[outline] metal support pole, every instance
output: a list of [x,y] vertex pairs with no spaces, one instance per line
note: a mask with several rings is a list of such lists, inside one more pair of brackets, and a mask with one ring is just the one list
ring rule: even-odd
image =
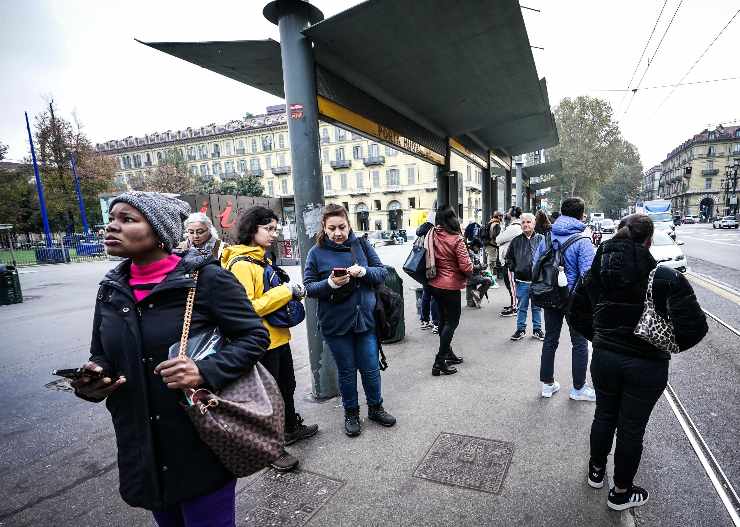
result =
[[451,164],[449,143],[448,141],[446,149],[445,162],[443,166],[437,166],[437,211],[446,205],[450,205],[450,194],[449,175]]
[[40,209],[44,229],[46,245],[48,247],[52,247],[52,240],[44,194],[43,184],[40,177],[33,141],[28,118],[27,112],[24,111],[26,123],[34,170],[36,186],[39,199]]
[[518,161],[516,163],[516,199],[515,204],[523,210],[525,209],[525,196],[526,194],[524,186],[523,175],[523,163]]
[[498,197],[499,191],[499,178],[498,174],[492,174],[491,189],[491,209],[492,213],[499,210],[499,201]]
[[76,168],[76,154],[70,151],[70,162],[72,170],[74,183],[78,201],[83,229],[85,236],[89,235],[89,227],[87,219],[84,201],[81,190],[80,183]]
[[492,214],[491,203],[491,168],[489,162],[487,168],[483,169],[482,174],[481,188],[482,196],[482,217],[481,224],[485,226],[490,219]]
[[505,177],[504,200],[504,204],[506,211],[510,210],[512,203],[512,175],[511,170],[507,170]]
[[[270,21],[278,25],[280,36],[282,66],[289,136],[290,140],[296,214],[296,228],[302,269],[305,268],[306,257],[314,242],[315,236],[321,228],[320,217],[324,202],[324,194],[319,149],[318,110],[314,59],[311,42],[301,33],[311,25],[323,19],[321,12],[310,4],[301,0],[276,0],[266,5],[262,14]],[[306,299],[306,324],[308,335],[309,358],[312,375],[312,390],[314,398],[321,400],[333,397],[338,394],[336,365],[318,330],[317,303],[316,299]]]

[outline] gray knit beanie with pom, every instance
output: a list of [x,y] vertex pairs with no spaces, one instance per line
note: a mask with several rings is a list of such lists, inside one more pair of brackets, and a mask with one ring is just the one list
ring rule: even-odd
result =
[[111,202],[109,208],[120,202],[128,204],[140,211],[145,217],[160,240],[163,244],[166,251],[171,252],[176,245],[183,239],[184,230],[183,223],[191,211],[190,205],[182,200],[160,193],[155,192],[129,191],[119,195]]

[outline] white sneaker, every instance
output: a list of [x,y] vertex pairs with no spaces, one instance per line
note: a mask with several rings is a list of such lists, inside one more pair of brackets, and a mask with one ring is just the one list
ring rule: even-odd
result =
[[422,330],[431,329],[433,326],[431,322],[420,321],[420,329]]
[[580,390],[576,390],[575,388],[571,388],[569,396],[571,400],[582,401],[596,402],[596,395],[594,389],[585,384]]
[[498,289],[500,286],[499,287],[498,283],[494,283],[491,287],[493,289]]
[[551,384],[542,383],[542,389],[541,396],[544,398],[551,398],[553,394],[560,390],[560,385],[556,380]]

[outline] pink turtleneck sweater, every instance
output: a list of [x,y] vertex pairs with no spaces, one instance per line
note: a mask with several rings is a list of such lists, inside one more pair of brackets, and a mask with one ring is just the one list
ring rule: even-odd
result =
[[[170,254],[168,257],[149,264],[139,265],[132,263],[130,267],[130,275],[129,284],[132,288],[136,301],[138,302],[144,299],[151,293],[151,289],[157,284],[161,283],[171,271],[173,271],[181,259],[178,255]],[[134,286],[151,286],[147,289],[139,289]]]

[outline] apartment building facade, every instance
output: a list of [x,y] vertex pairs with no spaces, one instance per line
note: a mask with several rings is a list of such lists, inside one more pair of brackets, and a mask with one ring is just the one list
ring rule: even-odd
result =
[[728,214],[729,204],[734,203],[736,208],[738,198],[736,188],[729,184],[728,173],[732,171],[731,167],[740,161],[740,126],[719,126],[713,130],[706,129],[674,149],[661,164],[661,172],[658,185],[658,197],[672,201],[674,213],[682,215],[697,215],[705,221],[714,216]]
[[[293,195],[293,177],[286,114],[282,105],[267,108],[267,114],[231,121],[221,126],[213,124],[208,126],[109,141],[97,145],[97,151],[115,158],[119,168],[116,174],[116,186],[122,190],[129,189],[173,155],[185,162],[191,175],[205,182],[235,179],[250,174],[261,178],[265,196],[282,199],[285,222],[291,222],[294,216]],[[354,229],[362,231],[379,231],[416,228],[436,206],[437,184],[437,167],[415,157],[338,126],[320,122],[319,137],[325,201],[343,204],[349,210]],[[465,220],[475,219],[481,221],[482,193],[482,171],[464,158],[453,154],[450,168],[460,172],[463,213]]]
[[640,190],[640,195],[643,201],[647,201],[659,199],[659,186],[662,169],[662,165],[655,165],[643,173]]

